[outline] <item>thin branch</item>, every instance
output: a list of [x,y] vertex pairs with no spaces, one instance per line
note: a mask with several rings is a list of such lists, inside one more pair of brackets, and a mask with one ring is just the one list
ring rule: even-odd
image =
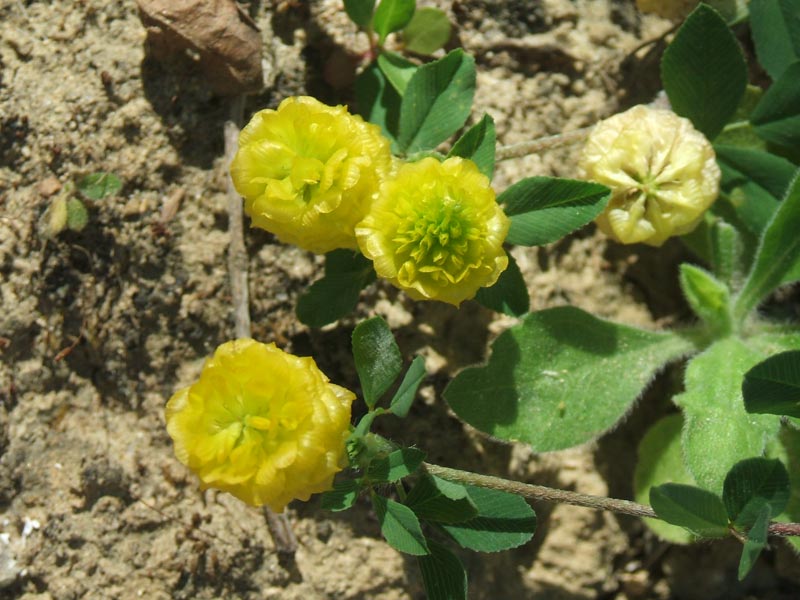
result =
[[569,145],[583,141],[589,134],[594,126],[590,126],[564,133],[547,136],[528,141],[498,147],[496,153],[496,160],[498,161],[521,157],[567,145]]
[[[228,262],[234,318],[235,334],[236,338],[247,338],[251,336],[251,326],[249,310],[248,273],[248,259],[244,241],[242,200],[234,187],[230,176],[227,176],[227,187],[230,242],[228,254]],[[299,546],[285,513],[275,513],[266,506],[263,513],[278,554],[285,556],[293,556]],[[244,96],[238,96],[232,101],[229,120],[224,123],[225,159],[226,171],[237,150],[239,133],[244,111]]]

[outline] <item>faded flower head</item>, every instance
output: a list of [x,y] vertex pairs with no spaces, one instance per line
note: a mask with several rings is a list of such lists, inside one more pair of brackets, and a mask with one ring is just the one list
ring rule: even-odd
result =
[[595,221],[602,231],[617,241],[627,244],[640,242],[659,247],[667,238],[692,231],[719,193],[720,172],[711,143],[686,120],[669,111],[640,105],[602,121],[594,128],[585,145],[580,160],[580,167],[586,178],[612,188],[612,197],[606,209]]
[[237,190],[245,199],[245,210],[252,220],[253,225],[274,233],[280,240],[317,253],[325,253],[337,248],[357,248],[353,227],[364,217],[374,194],[390,170],[392,160],[388,141],[382,137],[379,127],[365,122],[358,116],[350,115],[344,106],[330,107],[310,97],[292,97],[283,101],[277,110],[263,110],[255,114],[240,134],[238,151],[231,164],[231,176]]
[[173,439],[177,458],[198,475],[204,488],[213,487],[230,493],[249,504],[257,506],[265,504],[279,513],[293,499],[308,500],[311,494],[331,489],[334,474],[342,469],[354,393],[330,383],[311,358],[296,357],[279,349],[273,344],[263,344],[250,339],[239,339],[222,344],[206,362],[198,381],[174,394],[166,406],[167,431]]
[[359,247],[364,255],[373,261],[377,274],[407,292],[412,298],[438,300],[457,305],[474,296],[479,288],[494,284],[509,262],[502,245],[509,229],[509,221],[497,203],[489,181],[470,160],[451,158],[441,162],[432,157],[401,166],[395,178],[384,183],[368,215],[356,228]]

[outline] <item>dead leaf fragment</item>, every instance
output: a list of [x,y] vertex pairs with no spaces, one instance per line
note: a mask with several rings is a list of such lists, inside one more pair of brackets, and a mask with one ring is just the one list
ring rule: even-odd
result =
[[258,91],[262,85],[261,38],[255,23],[239,8],[234,0],[137,0],[141,20],[147,31],[148,53],[157,60],[169,60],[177,54],[193,53],[208,82],[217,94],[232,95]]

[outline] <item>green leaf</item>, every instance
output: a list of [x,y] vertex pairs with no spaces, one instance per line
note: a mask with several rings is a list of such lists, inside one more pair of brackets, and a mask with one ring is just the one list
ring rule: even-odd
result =
[[800,418],[800,351],[796,350],[781,353],[770,357],[749,370],[745,375],[742,391],[746,410],[752,413],[783,415]]
[[399,124],[401,97],[395,88],[388,81],[376,62],[372,62],[357,78],[355,84],[355,93],[360,115],[370,122],[380,126],[382,133],[391,143],[392,152],[398,152],[399,148],[396,140]]
[[402,357],[393,335],[387,323],[380,317],[374,317],[358,324],[354,330],[352,336],[353,355],[356,368],[361,384],[365,402],[369,408],[372,408],[398,377],[402,369]]
[[[694,480],[684,465],[680,443],[683,420],[680,414],[672,414],[661,419],[650,428],[640,443],[638,449],[638,461],[634,474],[634,500],[643,504],[649,503],[650,488],[667,483],[695,484]],[[645,524],[661,538],[674,543],[687,544],[693,541],[694,537],[683,528],[669,524],[659,519],[644,518]]]
[[88,223],[89,216],[85,204],[80,200],[76,198],[70,198],[66,203],[67,213],[66,226],[73,231],[80,231],[84,229]]
[[749,6],[751,32],[758,60],[773,80],[777,80],[793,62],[800,60],[800,0],[751,0]]
[[763,90],[759,87],[748,84],[738,107],[732,118],[725,126],[722,131],[715,139],[715,145],[718,144],[758,150],[766,150],[766,143],[756,133],[750,121],[750,116],[763,95]]
[[603,211],[611,195],[611,191],[603,185],[575,180],[536,176],[523,179],[505,190],[498,198],[498,202],[504,205],[504,210],[511,220],[511,225],[506,241],[511,244],[530,246],[542,245],[556,241],[590,222]]
[[434,522],[451,524],[466,521],[478,515],[478,509],[468,494],[467,489],[462,485],[450,482],[431,475],[427,474],[419,478],[419,479],[406,498],[406,505],[414,511],[420,519]]
[[672,107],[677,114],[689,118],[697,129],[711,139],[717,136],[736,110],[747,86],[747,66],[741,49],[735,37],[722,18],[715,10],[701,3],[687,18],[664,53],[661,63],[661,78]]
[[777,208],[780,200],[784,195],[795,174],[797,167],[787,160],[776,155],[761,151],[717,144],[714,147],[722,173],[721,187],[737,214],[752,233],[759,236]]
[[786,196],[763,232],[757,252],[750,272],[735,305],[735,315],[741,320],[754,309],[760,301],[780,285],[792,282],[800,279],[800,236],[796,227],[800,220],[800,176],[796,176],[789,189]]
[[477,429],[504,440],[527,443],[537,452],[558,450],[585,443],[613,427],[623,416],[664,364],[692,350],[693,344],[673,334],[649,332],[605,321],[573,307],[558,307],[527,315],[520,324],[509,329],[496,339],[488,365],[465,369],[453,379],[444,392],[445,399],[459,417]]
[[767,141],[781,146],[796,147],[800,144],[800,61],[789,66],[777,81],[767,90],[751,116],[751,121],[757,134]]
[[429,554],[429,549],[418,519],[410,508],[388,498],[373,494],[372,500],[380,525],[382,533],[388,544],[400,552],[417,556]]
[[421,355],[414,358],[390,404],[390,411],[395,415],[401,418],[406,417],[417,393],[419,386],[427,374],[425,366],[425,359]]
[[523,498],[513,494],[479,487],[465,486],[471,499],[478,510],[477,516],[464,522],[452,524],[443,524],[442,528],[462,547],[481,552],[496,552],[518,547],[528,542],[536,531],[536,514]]
[[445,140],[463,126],[470,113],[475,89],[475,70],[474,59],[458,48],[438,60],[419,67],[408,83],[400,109],[398,141],[400,149],[407,154],[435,149],[437,145]]
[[725,477],[722,497],[730,520],[738,528],[746,529],[754,525],[758,514],[765,505],[769,506],[771,514],[777,515],[784,511],[788,503],[790,495],[790,485],[788,472],[780,460],[756,457],[737,462]]
[[403,36],[405,43],[405,49],[410,52],[426,55],[432,54],[445,45],[451,37],[452,26],[446,14],[440,9],[433,7],[423,7],[416,11],[403,32]]
[[379,36],[379,43],[382,44],[390,33],[398,31],[407,25],[413,16],[416,6],[415,0],[381,0],[374,14],[373,21],[373,28]]
[[690,361],[686,369],[685,392],[675,397],[674,401],[683,409],[685,421],[682,442],[685,461],[690,472],[700,486],[717,493],[722,493],[724,478],[737,461],[763,454],[768,441],[777,435],[781,418],[764,415],[751,415],[744,411],[741,389],[744,373],[764,356],[753,344],[749,345],[737,338],[729,337],[715,342],[707,350]]
[[329,491],[324,492],[321,497],[321,507],[326,510],[330,510],[334,512],[344,511],[352,507],[356,500],[360,489],[360,485],[358,481],[350,479],[341,479],[334,482],[333,489]]
[[530,299],[526,283],[513,256],[507,252],[509,262],[506,270],[502,272],[496,283],[488,288],[480,288],[475,296],[475,300],[489,309],[512,316],[520,316],[528,312],[530,308]]
[[367,472],[367,476],[371,481],[378,482],[394,482],[406,477],[417,470],[422,463],[425,457],[425,452],[415,448],[402,448],[391,453],[387,456],[373,460],[370,464]]
[[767,542],[768,527],[771,513],[769,505],[763,505],[757,514],[754,523],[748,532],[747,539],[744,544],[738,571],[738,580],[743,580],[752,568]]
[[379,67],[388,80],[401,97],[404,93],[408,83],[412,76],[416,71],[418,67],[398,54],[386,51],[384,51],[377,57],[377,63]]
[[427,600],[466,600],[468,587],[467,580],[467,574],[459,559],[447,548],[433,541],[428,541],[429,554],[417,558],[421,572]]
[[495,162],[496,135],[493,118],[489,115],[485,114],[482,119],[463,134],[454,145],[447,156],[458,156],[472,160],[481,172],[491,180],[494,172]]
[[736,228],[721,219],[717,219],[710,229],[710,244],[711,252],[710,260],[717,278],[730,287],[741,277],[741,268],[743,242]]
[[77,190],[85,197],[91,200],[100,200],[107,197],[116,195],[122,189],[122,182],[114,173],[98,172],[86,176],[80,179],[77,184]]
[[321,327],[353,312],[358,302],[361,290],[375,279],[371,262],[360,254],[346,249],[332,251],[326,255],[325,271],[323,277],[315,282],[298,300],[296,313],[300,321],[310,327]]
[[371,23],[376,0],[344,0],[344,7],[347,14],[356,25],[363,29],[367,29]]
[[692,309],[711,329],[719,335],[723,335],[730,332],[732,323],[729,288],[710,273],[689,263],[680,264],[680,286],[687,301]]
[[681,526],[698,536],[710,538],[720,538],[729,536],[728,521],[724,506],[720,498],[711,492],[694,486],[682,484],[665,484],[651,489],[650,494],[650,503],[658,517],[671,524]]

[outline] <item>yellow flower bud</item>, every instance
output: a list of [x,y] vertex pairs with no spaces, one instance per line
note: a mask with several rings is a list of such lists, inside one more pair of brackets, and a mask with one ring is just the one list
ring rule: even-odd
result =
[[250,339],[240,339],[222,344],[205,364],[198,381],[174,394],[166,406],[167,429],[174,442],[176,457],[199,476],[203,488],[212,487],[228,492],[251,505],[266,505],[278,513],[293,499],[308,500],[311,494],[331,489],[334,476],[342,467],[345,454],[345,443],[350,431],[351,404],[355,396],[348,390],[330,383],[311,358],[296,357],[279,349],[273,344],[263,344]]
[[704,136],[693,127],[690,121],[669,111],[639,105],[600,122],[592,131],[583,149],[579,165],[584,177],[612,188],[612,197],[606,209],[595,221],[602,231],[617,241],[626,244],[641,242],[654,246],[661,246],[667,238],[692,231],[719,194],[720,172],[712,146]]
[[384,183],[368,215],[355,229],[361,253],[373,261],[377,274],[407,292],[412,298],[439,300],[458,306],[462,301],[473,297],[479,288],[494,284],[509,262],[502,245],[509,228],[509,221],[497,203],[489,181],[470,160],[451,158],[441,162],[432,157],[401,166],[395,178]]
[[337,248],[357,248],[353,227],[365,216],[373,196],[391,168],[392,159],[388,141],[382,137],[379,127],[365,122],[358,116],[350,115],[344,106],[329,107],[310,97],[293,97],[284,100],[276,110],[263,110],[255,114],[240,134],[239,148],[231,164],[231,176],[236,189],[245,199],[245,210],[252,220],[253,225],[274,233],[280,240],[317,253],[325,253]]

